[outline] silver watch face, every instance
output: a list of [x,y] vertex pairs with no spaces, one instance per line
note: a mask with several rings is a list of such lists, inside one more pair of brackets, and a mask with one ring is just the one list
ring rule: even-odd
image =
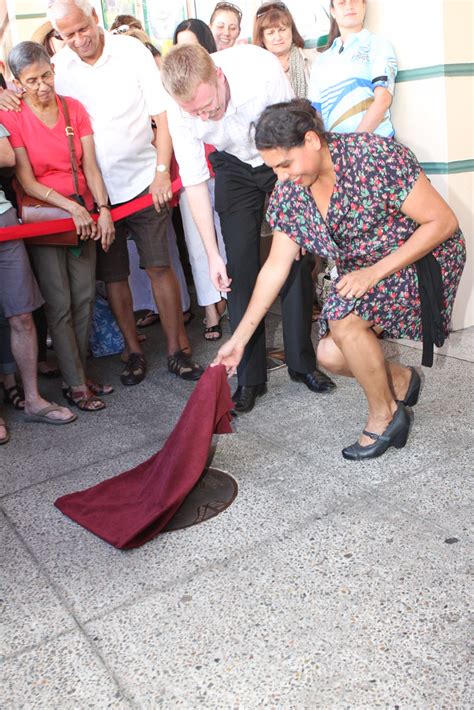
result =
[[166,166],[162,164],[160,164],[156,166],[156,171],[162,173],[167,172],[168,170]]

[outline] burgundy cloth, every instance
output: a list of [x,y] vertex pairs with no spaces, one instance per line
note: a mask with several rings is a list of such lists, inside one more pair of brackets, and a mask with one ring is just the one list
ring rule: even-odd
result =
[[55,505],[66,515],[107,542],[120,549],[129,549],[140,546],[154,537],[166,526],[200,478],[206,466],[213,434],[232,433],[230,410],[233,406],[224,366],[208,367],[197,384],[179,420],[162,449],[146,461],[136,467],[85,490],[63,496],[56,500]]

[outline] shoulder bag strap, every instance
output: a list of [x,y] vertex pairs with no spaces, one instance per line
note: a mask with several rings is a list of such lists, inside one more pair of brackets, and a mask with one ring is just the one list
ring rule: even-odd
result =
[[78,174],[78,168],[77,157],[74,142],[74,130],[71,124],[69,112],[66,100],[63,96],[58,96],[62,106],[66,124],[65,131],[67,137],[72,171],[74,188],[75,194],[79,195]]

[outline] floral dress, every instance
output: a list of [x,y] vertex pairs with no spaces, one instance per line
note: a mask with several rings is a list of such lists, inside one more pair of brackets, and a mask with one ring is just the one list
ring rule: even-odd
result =
[[[328,134],[328,144],[336,174],[336,181],[325,221],[321,216],[309,188],[298,186],[291,182],[277,183],[271,198],[267,216],[272,229],[283,232],[302,247],[320,256],[336,260],[339,277],[352,271],[375,264],[404,243],[419,226],[400,210],[421,172],[421,168],[412,151],[395,141],[368,133]],[[422,340],[421,308],[416,267],[409,265],[380,281],[361,298],[347,299],[338,295],[334,281],[322,311],[320,322],[320,337],[328,332],[328,321],[341,319],[352,312],[382,328],[386,336]],[[440,265],[444,292],[443,324],[447,336],[455,296],[465,261],[465,243],[461,231],[457,230],[451,237],[433,250],[433,254]]]

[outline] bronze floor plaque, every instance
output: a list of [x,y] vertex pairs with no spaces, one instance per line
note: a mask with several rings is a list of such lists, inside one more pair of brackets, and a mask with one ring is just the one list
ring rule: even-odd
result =
[[178,530],[202,523],[216,516],[230,506],[237,495],[238,489],[237,482],[228,473],[216,468],[209,467],[204,472],[198,483],[188,495],[179,509],[164,529],[163,532]]

